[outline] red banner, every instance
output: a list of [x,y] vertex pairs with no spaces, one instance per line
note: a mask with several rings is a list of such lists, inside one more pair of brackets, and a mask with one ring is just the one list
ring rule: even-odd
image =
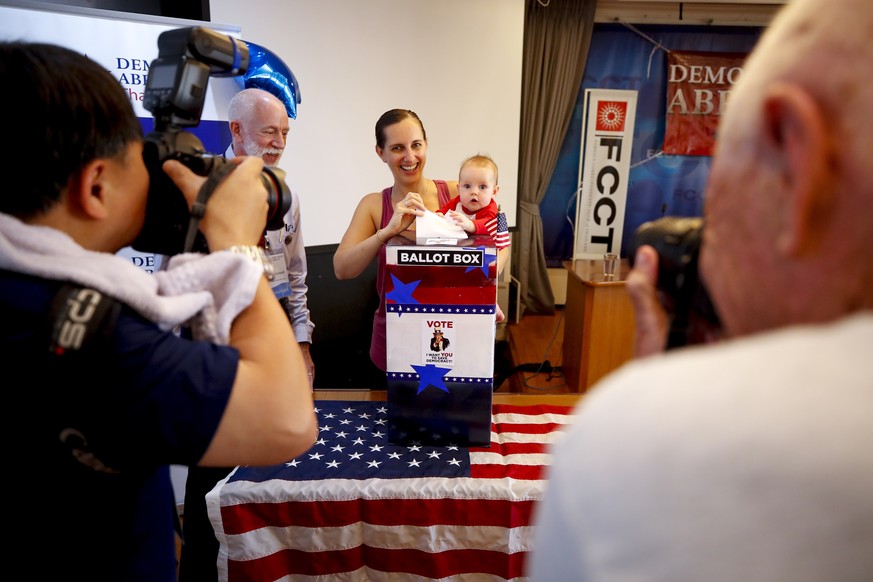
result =
[[708,156],[712,155],[717,126],[732,87],[742,73],[742,65],[747,55],[743,53],[731,53],[672,51],[668,53],[666,128],[663,149],[663,154]]

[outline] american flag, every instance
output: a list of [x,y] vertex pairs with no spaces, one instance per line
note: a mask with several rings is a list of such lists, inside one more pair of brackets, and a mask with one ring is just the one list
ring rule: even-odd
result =
[[388,441],[388,404],[384,402],[318,401],[320,439],[308,452],[285,464],[268,467],[239,467],[207,496],[210,516],[221,546],[219,563],[220,579],[233,582],[263,580],[311,580],[318,575],[334,580],[430,580],[457,577],[507,581],[522,577],[532,541],[531,513],[544,490],[544,469],[550,462],[548,447],[561,435],[561,428],[572,421],[571,406],[493,404],[491,447],[395,445]]
[[504,212],[499,207],[496,217],[487,222],[486,225],[487,230],[494,240],[496,249],[499,250],[510,246],[510,236],[508,228],[508,223]]

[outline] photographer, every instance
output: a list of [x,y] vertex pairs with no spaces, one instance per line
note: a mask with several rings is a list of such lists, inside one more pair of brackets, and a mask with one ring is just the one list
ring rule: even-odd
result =
[[[124,90],[103,67],[79,53],[55,45],[3,41],[0,46],[1,103],[16,139],[3,141],[0,151],[8,169],[0,205],[0,308],[4,322],[0,342],[8,376],[28,381],[6,389],[7,424],[16,423],[11,466],[29,481],[52,491],[27,505],[27,514],[15,520],[14,554],[28,555],[35,540],[47,540],[47,528],[55,528],[48,556],[37,568],[42,579],[175,581],[174,493],[169,464],[220,466],[277,464],[299,455],[314,443],[317,427],[305,364],[292,331],[273,294],[255,248],[264,230],[267,203],[260,158],[246,158],[215,188],[200,226],[213,254],[173,256],[166,271],[149,275],[113,253],[130,244],[143,226],[150,178],[143,160],[143,134]],[[172,160],[162,166],[191,205],[206,180]],[[181,338],[172,331],[181,324],[191,325],[196,340]]]
[[723,339],[664,352],[669,322],[657,295],[659,256],[652,245],[641,247],[627,283],[637,314],[637,356],[642,356],[601,381],[579,405],[574,425],[554,448],[548,488],[535,520],[537,534],[530,575],[537,582],[556,580],[719,580],[772,581],[873,580],[873,349],[873,163],[873,79],[859,71],[873,71],[873,5],[867,0],[832,0],[825,11],[816,0],[793,0],[781,9],[747,60],[720,123],[707,190],[700,271],[723,327]]

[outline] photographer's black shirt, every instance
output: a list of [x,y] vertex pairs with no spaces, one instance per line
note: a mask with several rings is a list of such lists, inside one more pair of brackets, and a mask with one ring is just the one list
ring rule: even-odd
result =
[[[226,407],[239,358],[236,349],[181,339],[109,298],[104,318],[79,350],[61,348],[53,344],[58,314],[53,304],[64,284],[0,270],[0,341],[6,377],[20,380],[6,381],[5,424],[14,469],[24,487],[12,488],[24,503],[6,505],[19,515],[12,520],[14,554],[24,555],[37,543],[47,559],[37,566],[40,579],[175,580],[175,496],[169,476],[169,464],[196,464],[209,444]],[[37,497],[29,493],[30,488],[48,493]]]

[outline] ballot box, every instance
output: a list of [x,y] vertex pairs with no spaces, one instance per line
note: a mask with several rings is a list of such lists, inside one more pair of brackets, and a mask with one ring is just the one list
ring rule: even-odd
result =
[[401,237],[392,238],[386,246],[387,273],[385,279],[386,317],[388,438],[394,444],[489,446],[491,439],[491,411],[492,405],[497,285],[497,254],[492,237],[485,235],[459,240],[454,244],[418,244]]

